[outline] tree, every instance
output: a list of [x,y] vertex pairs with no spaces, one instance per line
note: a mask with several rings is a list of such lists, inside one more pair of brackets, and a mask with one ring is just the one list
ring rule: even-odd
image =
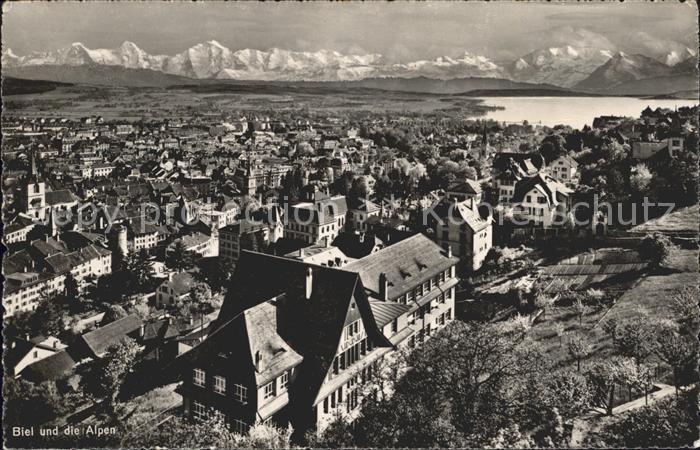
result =
[[214,308],[212,304],[212,295],[209,286],[205,283],[195,283],[191,288],[189,293],[191,313],[199,315],[202,328],[204,325],[204,316],[214,311]]
[[339,416],[329,424],[322,432],[314,431],[307,432],[306,439],[308,446],[312,448],[343,448],[354,447],[354,437],[351,431],[350,425]]
[[698,297],[699,291],[697,286],[686,286],[674,293],[671,299],[671,308],[674,314],[674,318],[680,327],[679,331],[684,334],[692,334],[696,332],[700,324],[700,311],[698,308]]
[[649,261],[653,267],[659,267],[665,262],[670,254],[672,244],[669,238],[659,233],[654,233],[643,238],[639,245],[637,250],[642,258]]
[[232,273],[232,266],[219,258],[214,259],[210,258],[201,258],[197,264],[197,269],[192,275],[200,282],[208,284],[213,292],[222,292],[230,280]]
[[558,134],[552,134],[547,136],[543,139],[539,150],[546,163],[550,163],[566,153],[566,149],[565,148],[566,142],[564,137]]
[[608,318],[603,321],[601,326],[604,332],[609,335],[612,341],[614,346],[616,342],[616,331],[618,323],[616,319],[612,318]]
[[354,179],[352,182],[349,192],[349,197],[355,200],[364,200],[368,198],[369,192],[369,186],[366,177],[362,176]]
[[592,397],[593,393],[585,376],[577,372],[569,370],[562,370],[546,376],[544,386],[548,394],[553,397],[552,406],[558,408],[562,415],[566,418],[573,418],[587,411],[592,403]]
[[277,428],[269,425],[257,424],[251,427],[247,435],[242,435],[232,432],[223,420],[215,417],[211,417],[204,420],[189,420],[180,416],[174,416],[159,426],[151,428],[143,427],[141,423],[128,424],[126,432],[120,446],[127,448],[152,448],[156,447],[179,448],[250,448],[275,449],[292,448],[291,440],[292,428]]
[[64,294],[68,301],[78,301],[79,295],[80,295],[79,290],[79,286],[77,281],[70,271],[65,277],[64,286]]
[[639,193],[643,193],[647,191],[651,183],[653,177],[651,172],[645,164],[641,163],[633,167],[630,178],[630,185],[633,190]]
[[650,326],[648,318],[640,317],[641,318],[630,319],[618,324],[615,329],[615,338],[614,347],[617,353],[626,357],[634,358],[637,363],[641,363],[651,354],[652,350],[651,345],[653,324]]
[[110,346],[107,350],[106,354],[101,358],[88,365],[82,378],[87,392],[97,398],[107,400],[104,404],[108,412],[113,412],[118,400],[122,385],[127,375],[135,365],[136,358],[140,351],[138,344],[132,339],[127,337],[117,343]]
[[621,420],[612,423],[604,428],[602,432],[606,447],[617,448],[663,448],[692,447],[698,435],[698,417],[697,392],[690,392],[677,399],[671,398],[660,400],[656,404],[628,412]]
[[39,303],[31,318],[31,330],[35,332],[30,334],[42,334],[46,336],[59,336],[65,329],[65,325],[63,321],[65,314],[62,307],[65,298],[61,296],[55,296],[50,298],[43,298]]
[[614,392],[616,381],[615,364],[610,360],[597,362],[586,371],[585,375],[587,382],[591,389],[591,405],[602,408],[606,411],[606,415],[612,415],[614,404]]
[[106,309],[101,323],[104,325],[120,319],[124,318],[128,316],[128,314],[124,308],[120,305],[109,305]]
[[146,289],[149,288],[153,281],[153,271],[152,264],[146,251],[143,249],[139,252],[133,252],[128,255],[126,262],[127,271],[131,275],[132,285],[131,293],[142,292]]
[[531,384],[541,378],[548,365],[533,345],[526,340],[514,341],[514,331],[500,325],[454,322],[449,324],[419,348],[406,356],[406,366],[411,368],[394,382],[392,395],[368,400],[354,426],[355,445],[377,447],[484,446],[497,436],[499,430],[509,427],[514,421],[520,425],[522,430],[533,429],[538,418],[545,416],[545,405],[531,401]]
[[193,253],[187,250],[181,240],[176,240],[167,250],[165,258],[165,264],[169,269],[180,272],[189,270],[193,268],[195,263],[195,258]]
[[66,412],[69,406],[60,395],[54,382],[45,382],[35,385],[24,380],[6,376],[3,381],[3,396],[5,404],[3,421],[6,427],[40,425]]
[[575,312],[579,320],[579,325],[582,325],[582,320],[583,316],[587,314],[589,310],[589,308],[583,301],[580,297],[578,297],[574,300],[573,307]]
[[531,300],[532,305],[535,309],[542,310],[542,319],[546,318],[546,314],[547,308],[554,304],[554,298],[545,294],[542,290],[537,290],[531,294]]
[[567,344],[567,348],[569,353],[571,357],[575,359],[577,364],[577,371],[580,372],[581,368],[581,361],[585,358],[591,353],[591,349],[589,345],[580,337],[576,337],[570,339]]
[[562,343],[562,339],[565,333],[566,329],[566,328],[563,323],[559,322],[558,322],[554,324],[554,329],[555,333],[559,340],[559,344],[561,348]]
[[692,335],[682,335],[670,327],[662,327],[656,331],[652,344],[654,352],[659,359],[672,368],[673,378],[673,382],[676,389],[676,395],[678,395],[678,388],[682,385],[684,380],[692,380],[697,377],[698,355],[698,343],[697,338]]

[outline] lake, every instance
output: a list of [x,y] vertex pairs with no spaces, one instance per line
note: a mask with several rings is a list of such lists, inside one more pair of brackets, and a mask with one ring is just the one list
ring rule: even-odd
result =
[[580,129],[585,125],[591,126],[593,120],[596,116],[609,115],[639,117],[643,109],[649,106],[653,109],[659,107],[672,109],[676,107],[697,105],[697,101],[689,99],[643,99],[627,97],[481,97],[485,105],[494,106],[503,106],[504,110],[491,111],[486,114],[485,118],[507,122],[521,122],[525,120],[534,125],[539,124],[549,126],[560,124]]

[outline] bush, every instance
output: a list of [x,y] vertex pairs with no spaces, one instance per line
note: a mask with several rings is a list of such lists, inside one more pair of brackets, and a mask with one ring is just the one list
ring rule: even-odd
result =
[[658,267],[663,264],[667,260],[671,250],[672,244],[669,238],[659,233],[655,233],[652,235],[647,235],[640,243],[638,247],[638,252],[642,258],[649,261],[654,267]]
[[698,436],[698,423],[697,392],[689,392],[677,399],[673,398],[662,400],[653,405],[643,407],[629,413],[621,420],[606,427],[603,431],[603,438],[607,446],[632,448],[639,447],[647,448],[652,447],[669,448],[691,446]]

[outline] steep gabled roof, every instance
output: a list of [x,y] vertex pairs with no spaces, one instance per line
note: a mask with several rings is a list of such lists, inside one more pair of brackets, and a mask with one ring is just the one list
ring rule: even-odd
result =
[[475,195],[481,193],[482,193],[482,188],[478,181],[467,179],[463,182],[456,183],[448,187],[447,192],[454,192],[471,194]]
[[527,194],[534,189],[539,189],[547,198],[550,205],[557,205],[561,199],[562,195],[568,196],[573,191],[564,185],[558,182],[551,177],[542,174],[538,174],[534,176],[522,179],[516,183],[512,200],[513,203],[517,203],[522,202]]
[[76,365],[76,361],[71,355],[68,350],[62,350],[46,358],[40,360],[28,366],[23,372],[23,376],[27,379],[33,382],[38,383],[55,380],[60,378],[72,369]]
[[264,302],[247,310],[243,313],[250,351],[252,357],[251,364],[255,366],[256,357],[260,358],[255,371],[256,385],[261,386],[276,378],[281,373],[300,364],[303,358],[286,343],[279,335],[276,328],[277,320],[276,316],[277,312],[276,306],[268,302]]
[[111,345],[116,344],[128,335],[139,329],[142,323],[141,319],[135,314],[133,314],[110,323],[95,330],[82,335],[82,339],[87,346],[89,350],[95,357],[99,357],[103,356]]
[[386,275],[388,283],[388,298],[392,299],[423,282],[435,276],[458,262],[456,257],[448,258],[440,247],[426,236],[421,234],[417,234],[346,265],[342,270],[353,271],[359,274],[363,284],[371,297],[379,298],[379,277],[382,272]]
[[371,300],[369,301],[373,315],[377,324],[380,328],[384,326],[408,311],[412,308],[412,305],[399,303],[390,301],[385,301]]
[[[381,333],[375,322],[358,273],[314,265],[295,260],[257,253],[243,251],[227,292],[226,298],[207,340],[189,352],[188,359],[193,361],[218,355],[236,352],[247,357],[257,383],[264,383],[291,367],[297,365],[295,381],[290,388],[290,396],[295,398],[295,408],[309,408],[315,399],[332,363],[347,321],[361,318],[369,337],[379,346],[392,346]],[[311,273],[311,296],[307,299],[305,293],[307,271]],[[260,367],[255,371],[255,355],[260,351]],[[241,344],[245,345],[246,353],[241,353]]]

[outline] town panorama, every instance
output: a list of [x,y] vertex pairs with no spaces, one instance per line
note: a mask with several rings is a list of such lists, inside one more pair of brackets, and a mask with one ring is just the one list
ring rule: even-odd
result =
[[688,447],[698,445],[698,41],[697,4],[667,3],[411,3],[5,2],[2,33],[3,435],[6,448],[531,448]]

